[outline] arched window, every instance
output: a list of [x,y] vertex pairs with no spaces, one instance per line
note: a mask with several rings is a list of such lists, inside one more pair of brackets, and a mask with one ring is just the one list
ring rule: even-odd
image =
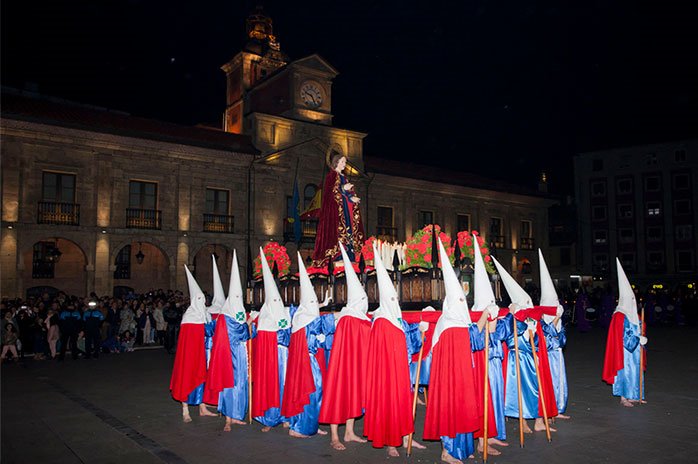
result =
[[131,269],[131,258],[131,245],[125,245],[119,252],[115,259],[115,264],[116,268],[114,274],[114,279],[130,279]]

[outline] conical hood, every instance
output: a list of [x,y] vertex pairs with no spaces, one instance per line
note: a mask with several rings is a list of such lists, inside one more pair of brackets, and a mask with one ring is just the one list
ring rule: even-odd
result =
[[317,296],[302,259],[300,253],[297,254],[299,270],[300,296],[300,303],[298,308],[293,317],[292,324],[292,332],[295,332],[306,326],[320,316],[319,304],[317,300]]
[[616,310],[624,314],[632,324],[638,324],[639,322],[636,299],[631,285],[618,258],[616,258],[619,293],[619,298]]
[[228,296],[225,301],[221,312],[226,315],[233,318],[240,323],[244,323],[246,319],[246,315],[243,297],[244,294],[239,273],[239,267],[236,252],[234,249],[233,259],[231,269]]
[[[546,306],[558,308],[560,306],[558,297],[551,277],[542,253],[540,249],[538,249],[540,268],[540,277],[541,293],[539,305],[542,306]],[[545,314],[543,316],[544,321],[549,324],[555,319],[555,316]],[[560,321],[558,321],[558,330],[560,327]]]
[[209,314],[217,314],[221,312],[226,299],[215,256],[212,255],[213,277],[213,288],[214,292],[211,304],[208,308]]
[[373,245],[374,263],[377,277],[379,296],[379,308],[373,313],[374,321],[378,318],[385,318],[401,330],[403,330],[401,322],[402,316],[397,293],[379,254],[374,241]]
[[443,244],[438,238],[439,253],[446,295],[443,303],[442,314],[436,325],[432,341],[432,347],[436,345],[442,332],[450,328],[457,327],[469,327],[472,323],[469,315],[466,297],[459,281],[454,272]]
[[185,266],[185,271],[188,283],[190,300],[190,304],[183,315],[181,323],[184,324],[188,323],[193,324],[204,324],[209,320],[205,304],[206,297],[186,265]]
[[533,306],[531,297],[527,293],[504,268],[493,256],[492,259],[496,267],[509,296],[513,304],[517,306],[514,312],[519,311],[517,310],[532,308]]
[[474,264],[474,296],[473,311],[485,311],[489,306],[496,305],[496,301],[489,277],[487,273],[481,251],[477,241],[477,236],[473,234]]
[[260,310],[260,314],[258,320],[258,330],[265,331],[275,332],[282,329],[290,328],[290,315],[287,308],[285,307],[262,249],[260,247],[260,257],[263,274],[264,287],[265,293],[264,304]]
[[353,268],[353,265],[340,241],[339,247],[342,254],[347,288],[347,301],[346,305],[341,311],[339,317],[340,318],[346,315],[351,315],[366,320],[370,320],[366,315],[368,308],[368,298],[366,293]]

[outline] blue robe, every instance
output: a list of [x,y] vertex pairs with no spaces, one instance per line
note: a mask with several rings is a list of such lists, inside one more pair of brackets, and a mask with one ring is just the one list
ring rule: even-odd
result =
[[[335,329],[335,321],[334,314],[326,314],[315,319],[305,327],[307,344],[309,352],[311,369],[315,387],[315,392],[310,395],[310,401],[304,408],[303,412],[290,418],[289,419],[291,430],[301,434],[309,436],[317,433],[318,429],[318,421],[322,398],[322,380],[321,369],[315,355],[320,350],[325,349],[325,343],[318,340],[317,335],[322,334],[326,335],[325,342],[327,339],[327,334],[333,334]],[[296,312],[292,306],[292,313]]]
[[[204,324],[205,337],[204,340],[207,368],[209,360],[212,346],[212,340],[215,328],[215,320]],[[205,383],[202,383],[194,389],[188,396],[186,403],[189,405],[198,405],[202,403]]]
[[[413,353],[418,353],[421,346],[421,334],[418,323],[414,323],[412,324],[407,324],[406,334],[408,342],[408,350],[411,345],[418,347]],[[431,352],[422,358],[420,374],[419,385],[428,385],[431,369],[432,357]],[[410,356],[409,367],[411,385],[414,386],[416,379],[417,365],[418,365],[417,361],[413,361]],[[424,389],[420,387],[420,392]]]
[[512,331],[512,327],[511,318],[507,316],[506,318],[498,320],[494,332],[490,333],[489,338],[490,343],[489,350],[489,363],[488,376],[494,410],[494,413],[498,435],[495,437],[500,440],[506,440],[505,414],[504,409],[505,400],[504,393],[504,382],[502,365],[504,356],[504,351],[502,343],[506,342]]
[[546,344],[548,352],[548,356],[558,412],[561,414],[565,413],[568,399],[568,389],[565,364],[564,355],[562,350],[566,344],[566,331],[562,325],[559,331],[551,324],[543,323],[542,328],[546,338]]
[[[538,384],[535,365],[530,342],[524,334],[528,332],[526,323],[517,321],[518,346],[521,377],[522,403],[522,411],[524,419],[533,419],[538,418]],[[507,367],[507,374],[505,398],[505,416],[519,418],[519,410],[516,371],[516,355],[513,330],[513,326],[507,341],[509,352]],[[534,330],[534,344],[537,351],[538,345],[538,336]],[[504,320],[511,326],[513,316],[508,315]]]
[[248,405],[249,392],[248,373],[248,355],[246,347],[246,341],[250,339],[248,328],[247,324],[238,322],[233,318],[226,315],[221,315],[217,317],[225,317],[226,325],[231,352],[233,368],[234,387],[225,389],[219,393],[218,410],[224,416],[239,420],[243,420],[245,418]]
[[[613,396],[621,396],[630,400],[639,400],[640,396],[639,375],[641,346],[639,343],[640,331],[639,324],[631,324],[626,316],[624,319],[623,351],[624,355],[624,368],[618,371],[613,384]],[[644,400],[644,389],[643,387],[642,397]]]
[[[290,328],[277,331],[278,362],[279,382],[280,394],[279,405],[283,396],[283,390],[287,364],[288,360],[288,346],[290,342]],[[263,416],[258,416],[253,418],[265,426],[274,427],[283,422],[288,422],[288,418],[281,415],[281,407],[267,409]]]

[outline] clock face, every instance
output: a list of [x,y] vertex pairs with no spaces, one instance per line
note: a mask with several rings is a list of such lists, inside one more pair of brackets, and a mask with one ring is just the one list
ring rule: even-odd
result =
[[318,108],[322,103],[323,99],[323,95],[319,85],[314,82],[306,82],[301,85],[300,91],[300,95],[301,99],[306,106],[310,108]]

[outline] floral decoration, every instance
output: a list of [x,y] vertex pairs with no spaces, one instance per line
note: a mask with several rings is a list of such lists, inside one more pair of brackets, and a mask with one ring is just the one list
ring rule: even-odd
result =
[[[276,242],[273,241],[268,243],[263,247],[263,251],[270,269],[273,269],[274,263],[276,263],[279,277],[282,277],[288,275],[290,271],[290,259],[288,255],[286,247],[282,246]],[[254,277],[257,279],[262,278],[262,263],[258,254],[253,261]]]
[[451,264],[455,263],[453,255],[454,249],[451,245],[451,237],[440,229],[440,225],[427,225],[407,240],[405,252],[405,262],[403,268],[417,267],[432,268],[432,239],[433,229],[435,229],[445,248]]
[[473,234],[476,238],[477,244],[483,257],[486,271],[490,274],[494,274],[495,270],[486,241],[482,237],[476,229],[471,231],[462,231],[457,234],[457,239],[462,259],[465,258],[470,258],[474,266],[474,261],[475,257],[474,252],[474,245]]

